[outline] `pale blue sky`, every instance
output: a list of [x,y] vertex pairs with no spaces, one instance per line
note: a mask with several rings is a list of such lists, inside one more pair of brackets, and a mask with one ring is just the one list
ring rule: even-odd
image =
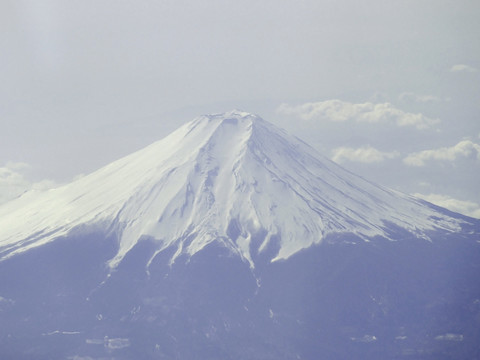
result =
[[[0,170],[16,176],[0,176],[0,192],[10,192],[14,182],[16,189],[28,188],[45,179],[61,183],[88,172],[159,139],[182,123],[202,113],[215,113],[237,108],[256,113],[307,140],[329,157],[334,157],[345,166],[380,183],[410,193],[433,194],[455,200],[470,201],[471,213],[479,209],[480,156],[477,146],[480,140],[480,1],[387,1],[383,0],[355,1],[284,0],[266,1],[120,1],[5,0],[0,6]],[[334,99],[340,100],[339,113],[375,104],[391,104],[392,111],[371,110],[368,118],[375,121],[357,121],[359,117],[331,122],[323,112],[308,117],[301,105],[311,103],[328,110]],[[399,124],[414,117],[435,120],[427,127]],[[414,166],[404,159],[410,156],[424,159],[423,164]]]

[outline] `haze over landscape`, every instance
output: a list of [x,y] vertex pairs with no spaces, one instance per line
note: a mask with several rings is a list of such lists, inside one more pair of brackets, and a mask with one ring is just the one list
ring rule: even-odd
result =
[[127,360],[131,359],[366,360],[443,360],[480,358],[480,38],[480,1],[289,0],[237,1],[144,0],[62,1],[9,0],[0,2],[0,250],[0,359]]
[[438,204],[471,216],[480,217],[478,185],[480,167],[480,54],[479,27],[480,5],[475,1],[412,1],[390,2],[375,0],[360,3],[352,1],[211,1],[204,3],[181,1],[146,1],[139,4],[128,1],[48,1],[4,1],[0,6],[1,27],[0,44],[4,50],[0,65],[2,84],[0,91],[0,202],[4,203],[27,190],[51,188],[93,171],[106,164],[158,140],[183,123],[201,114],[217,113],[237,108],[258,114],[310,143],[326,156],[359,174],[406,193],[417,195]]

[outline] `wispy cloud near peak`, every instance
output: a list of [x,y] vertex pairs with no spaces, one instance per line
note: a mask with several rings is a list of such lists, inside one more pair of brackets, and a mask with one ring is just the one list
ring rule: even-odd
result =
[[420,129],[424,129],[429,128],[441,121],[427,117],[420,113],[416,114],[402,111],[388,102],[375,104],[370,102],[362,103],[352,103],[334,99],[320,102],[311,102],[296,106],[292,106],[288,104],[281,104],[277,109],[278,113],[296,116],[304,120],[311,121],[326,121],[339,122],[352,121],[360,123],[393,123],[400,127],[407,126],[411,126]]
[[30,165],[22,162],[8,162],[2,167],[0,167],[0,205],[16,198],[20,196],[28,190],[46,190],[55,187],[56,183],[50,180],[45,180],[38,182],[33,182],[27,179],[26,173],[31,168]]
[[410,154],[406,157],[403,160],[405,164],[418,167],[425,166],[427,161],[433,160],[442,161],[454,161],[458,158],[462,157],[464,158],[472,156],[476,157],[476,159],[480,160],[480,145],[468,140],[464,140],[451,147],[441,147],[443,148],[425,150]]
[[397,158],[400,154],[396,151],[392,152],[383,152],[371,146],[367,145],[359,148],[341,147],[334,149],[333,152],[332,160],[341,163],[346,161],[366,163],[377,163],[389,159]]
[[453,65],[450,69],[450,72],[460,72],[475,73],[479,70],[471,66],[464,64],[455,64],[457,65]]
[[480,218],[480,205],[472,201],[459,200],[451,197],[447,195],[436,194],[432,194],[424,195],[426,194],[415,193],[414,196],[418,197],[434,204],[465,215],[477,218]]
[[412,92],[405,92],[400,94],[398,98],[399,98],[400,101],[412,102],[421,103],[431,103],[440,102],[442,99],[436,96],[432,95],[419,95]]

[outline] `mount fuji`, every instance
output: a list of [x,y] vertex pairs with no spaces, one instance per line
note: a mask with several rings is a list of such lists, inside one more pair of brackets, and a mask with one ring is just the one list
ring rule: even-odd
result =
[[162,140],[62,187],[44,192],[29,192],[0,207],[0,357],[16,359],[320,359],[441,359],[480,358],[480,222],[376,184],[350,172],[326,158],[305,143],[255,115],[239,111],[198,117]]

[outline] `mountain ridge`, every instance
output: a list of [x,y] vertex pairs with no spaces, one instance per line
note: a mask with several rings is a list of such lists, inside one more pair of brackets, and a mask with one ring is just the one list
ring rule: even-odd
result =
[[251,241],[254,236],[259,241],[258,252],[265,250],[271,241],[278,242],[278,253],[271,260],[285,259],[302,249],[318,244],[331,233],[352,233],[366,241],[376,237],[389,238],[390,224],[400,227],[417,237],[429,240],[428,232],[438,229],[459,233],[466,217],[453,217],[421,200],[382,187],[351,173],[321,155],[308,145],[255,115],[235,110],[227,113],[201,116],[187,123],[162,140],[110,164],[70,184],[44,193],[26,195],[0,207],[0,259],[4,259],[84,228],[97,228],[117,235],[119,242],[118,253],[108,264],[113,270],[141,238],[153,238],[158,247],[156,254],[172,245],[178,247],[171,261],[183,253],[191,256],[213,241],[219,241],[254,267]]

